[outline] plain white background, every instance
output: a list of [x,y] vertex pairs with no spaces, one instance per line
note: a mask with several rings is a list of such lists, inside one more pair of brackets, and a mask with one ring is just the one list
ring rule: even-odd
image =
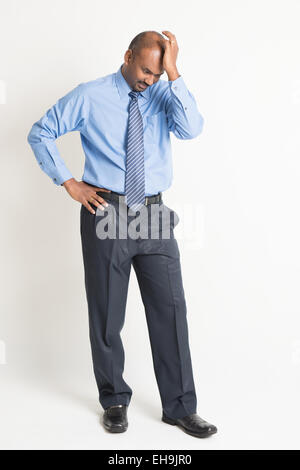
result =
[[[78,0],[1,0],[0,21],[1,47],[0,91],[1,181],[1,308],[0,329],[1,351],[0,447],[7,449],[253,449],[299,448],[300,323],[299,319],[300,235],[299,213],[300,35],[300,3],[296,0],[212,0],[151,2]],[[180,141],[172,136],[174,175],[173,185],[164,195],[165,203],[176,210],[181,220],[176,229],[181,252],[182,271],[187,303],[190,343],[200,416],[218,426],[219,432],[208,439],[197,439],[161,421],[161,403],[155,379],[145,316],[134,271],[130,279],[125,325],[121,333],[126,353],[124,377],[134,391],[128,412],[129,426],[127,433],[115,435],[105,432],[101,424],[102,409],[98,402],[90,351],[79,226],[79,204],[70,198],[63,187],[57,187],[40,169],[26,140],[30,128],[56,100],[78,84],[117,71],[131,39],[140,31],[168,29],[175,34],[179,45],[178,68],[205,119],[203,134],[191,141]],[[59,138],[57,144],[65,161],[77,179],[81,179],[84,161],[78,132]],[[184,236],[180,236],[188,208],[200,212],[200,225],[192,243]]]

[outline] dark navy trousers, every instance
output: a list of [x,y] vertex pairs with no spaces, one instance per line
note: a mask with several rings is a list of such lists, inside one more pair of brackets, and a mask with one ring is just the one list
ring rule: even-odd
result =
[[[163,213],[170,212],[170,238],[162,238],[160,229],[158,238],[151,238],[151,204],[146,206],[148,214],[148,238],[143,237],[133,238],[129,236],[124,238],[120,237],[119,227],[125,212],[127,216],[127,230],[130,223],[138,215],[129,215],[127,204],[106,199],[111,208],[105,211],[106,215],[110,212],[116,226],[116,237],[99,238],[98,223],[106,217],[99,215],[100,208],[94,215],[82,205],[80,215],[80,226],[84,267],[85,285],[89,319],[89,332],[94,372],[99,394],[99,401],[104,409],[112,405],[123,404],[129,405],[133,391],[122,377],[124,366],[124,350],[120,334],[124,323],[129,280],[132,265],[135,271],[145,311],[155,374],[164,413],[169,417],[176,419],[197,412],[197,401],[193,376],[188,333],[187,310],[181,272],[179,248],[173,231],[179,220],[178,215],[161,201],[159,205]],[[105,199],[106,192],[96,192]],[[91,203],[94,210],[98,209]]]

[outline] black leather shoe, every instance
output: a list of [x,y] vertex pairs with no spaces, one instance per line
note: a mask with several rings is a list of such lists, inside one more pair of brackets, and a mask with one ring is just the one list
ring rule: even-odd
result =
[[187,433],[193,436],[202,438],[207,437],[217,432],[217,427],[209,423],[203,419],[196,413],[177,419],[173,419],[166,416],[163,411],[162,420],[164,422],[173,425],[177,425]]
[[103,419],[103,424],[106,430],[113,433],[118,433],[126,431],[128,427],[127,410],[127,405],[114,405],[109,407],[104,410]]

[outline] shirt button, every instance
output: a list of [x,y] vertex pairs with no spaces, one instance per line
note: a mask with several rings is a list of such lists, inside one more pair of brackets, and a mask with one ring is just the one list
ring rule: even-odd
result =
[[57,181],[56,178],[53,178],[54,181]]
[[39,162],[40,165],[42,165],[42,162]]
[[177,86],[174,86],[174,89],[177,89]]
[[187,110],[187,107],[183,108],[186,110]]

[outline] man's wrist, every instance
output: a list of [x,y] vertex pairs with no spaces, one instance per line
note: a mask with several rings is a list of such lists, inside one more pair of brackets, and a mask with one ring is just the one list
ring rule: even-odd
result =
[[167,72],[168,78],[169,81],[173,81],[177,79],[177,78],[181,76],[178,71],[177,68],[172,70],[171,70]]
[[78,182],[74,179],[76,178],[71,178],[67,180],[63,183],[62,182],[62,187],[63,185],[66,189],[70,187],[75,183]]

